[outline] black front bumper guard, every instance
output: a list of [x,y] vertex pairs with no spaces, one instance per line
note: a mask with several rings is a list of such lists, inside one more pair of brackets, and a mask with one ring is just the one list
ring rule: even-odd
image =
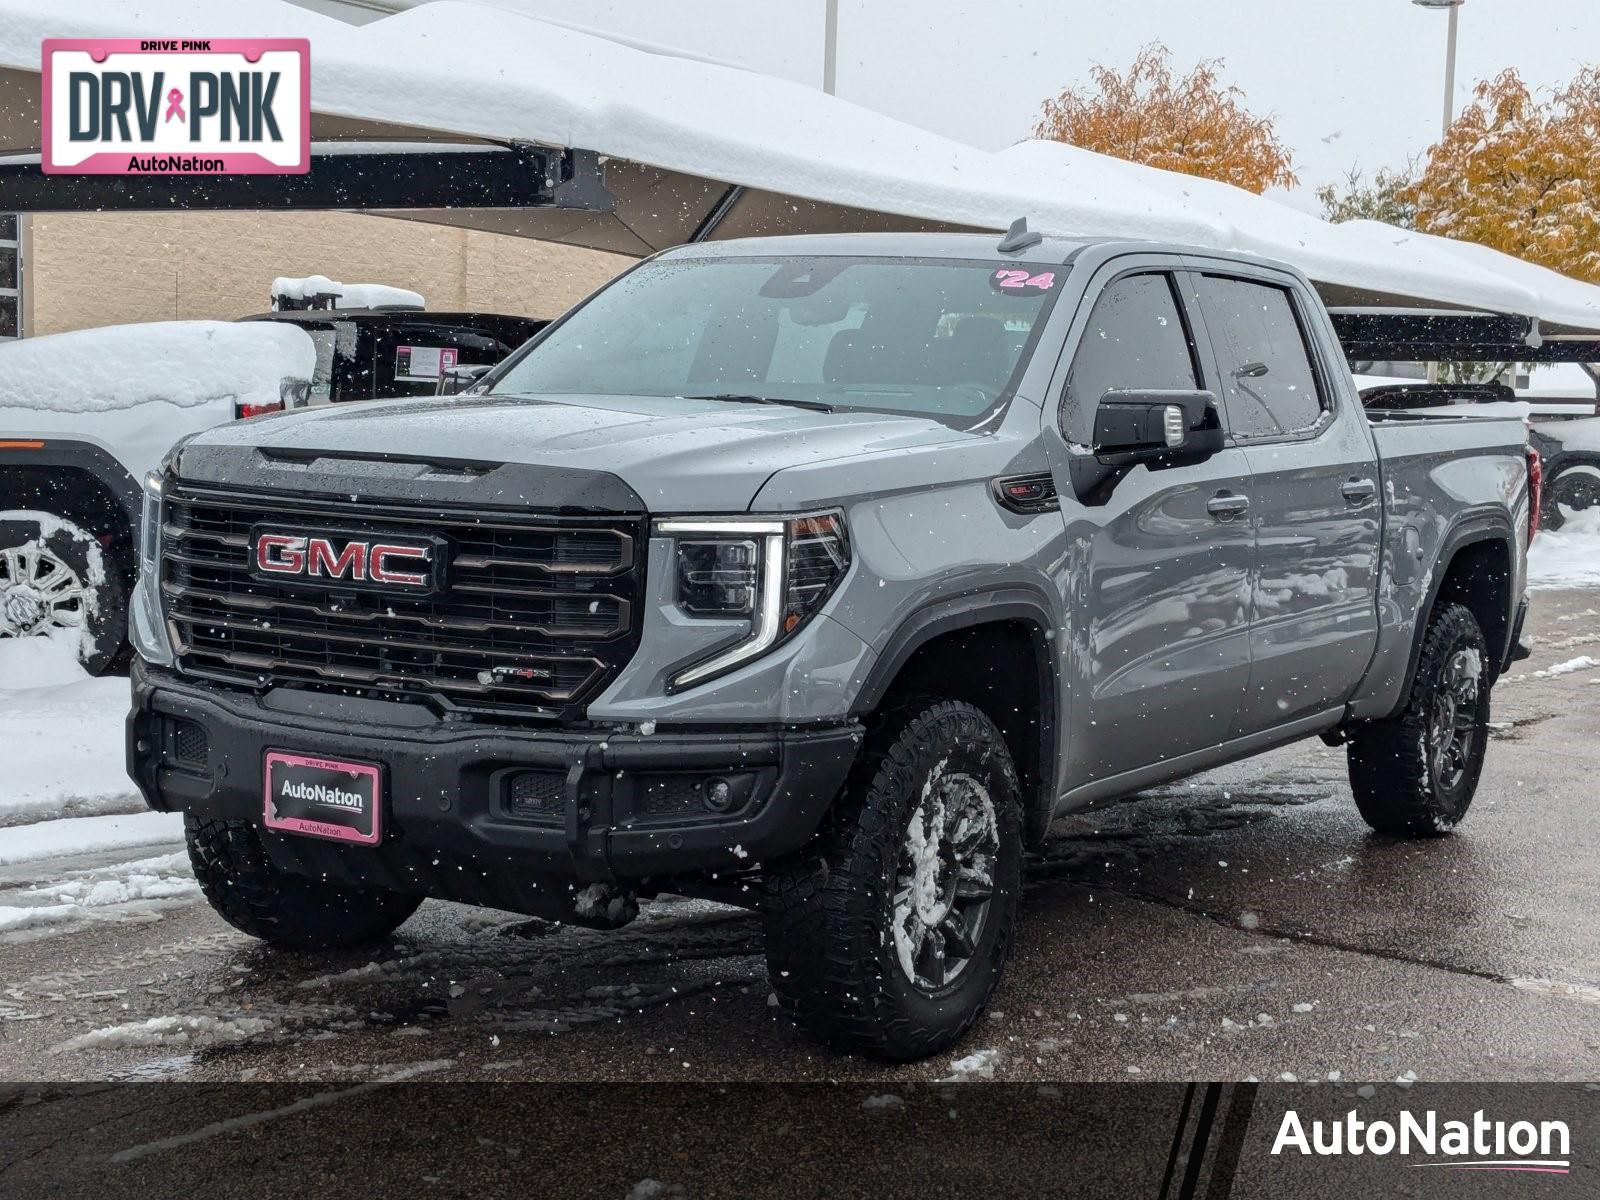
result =
[[[862,740],[861,725],[669,729],[648,734],[622,730],[501,726],[446,720],[419,705],[282,689],[259,695],[206,685],[136,662],[132,675],[133,706],[127,721],[128,771],[152,809],[254,823],[277,866],[355,886],[376,886],[522,911],[540,911],[549,889],[575,881],[626,882],[743,872],[805,846],[844,783]],[[370,848],[265,830],[263,758],[270,749],[383,765],[384,841]],[[517,778],[543,779],[548,802],[538,812],[518,808]],[[713,781],[726,782],[733,801],[721,812],[698,802]]]

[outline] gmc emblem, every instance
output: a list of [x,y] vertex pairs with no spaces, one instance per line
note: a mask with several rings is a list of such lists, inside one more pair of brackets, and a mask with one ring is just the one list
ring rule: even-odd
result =
[[339,581],[421,593],[437,591],[442,557],[441,539],[405,540],[377,535],[320,534],[258,529],[251,534],[251,572],[269,578]]

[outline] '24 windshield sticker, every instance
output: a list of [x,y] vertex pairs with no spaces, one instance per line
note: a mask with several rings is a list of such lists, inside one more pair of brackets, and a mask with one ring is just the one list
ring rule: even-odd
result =
[[1024,295],[1036,295],[1048,292],[1055,286],[1055,271],[1047,271],[1036,274],[1026,269],[1002,268],[995,271],[990,277],[991,286],[997,291],[1003,294]]

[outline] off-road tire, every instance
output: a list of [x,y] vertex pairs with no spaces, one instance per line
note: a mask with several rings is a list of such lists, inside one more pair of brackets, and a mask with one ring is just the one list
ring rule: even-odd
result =
[[224,920],[244,933],[278,947],[301,951],[320,951],[362,947],[381,941],[415,912],[422,897],[380,889],[356,889],[282,871],[270,861],[256,826],[242,821],[204,820],[185,814],[185,830],[190,860],[204,897]]
[[[1361,725],[1353,732],[1348,749],[1349,776],[1359,812],[1374,831],[1402,838],[1440,837],[1453,831],[1467,813],[1482,770],[1488,738],[1491,667],[1485,639],[1471,611],[1461,604],[1448,604],[1435,611],[1429,620],[1413,684],[1405,708],[1386,719]],[[1436,760],[1435,705],[1451,661],[1462,651],[1476,651],[1479,663],[1478,698],[1463,774],[1449,787],[1440,776]]]
[[121,570],[93,532],[64,516],[40,510],[19,510],[0,517],[0,552],[35,544],[43,547],[75,574],[85,590],[84,625],[78,652],[79,662],[90,675],[102,675],[126,667],[128,609],[127,585]]
[[[1022,846],[1022,792],[1005,741],[993,722],[970,703],[929,699],[905,705],[877,721],[843,791],[811,846],[786,862],[771,866],[764,876],[764,918],[767,961],[771,985],[784,1011],[812,1038],[832,1048],[897,1061],[920,1059],[952,1045],[974,1024],[993,991],[1011,946],[1021,886]],[[992,866],[993,891],[972,954],[943,991],[927,991],[908,977],[898,957],[891,922],[904,838],[926,790],[947,772],[966,775],[988,790],[998,836]]]

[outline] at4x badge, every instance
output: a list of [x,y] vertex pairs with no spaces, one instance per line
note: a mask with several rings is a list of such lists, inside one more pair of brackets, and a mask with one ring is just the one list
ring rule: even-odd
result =
[[478,673],[478,679],[481,684],[488,686],[509,680],[546,681],[554,679],[554,673],[550,668],[524,665],[513,666],[507,665],[498,665]]

